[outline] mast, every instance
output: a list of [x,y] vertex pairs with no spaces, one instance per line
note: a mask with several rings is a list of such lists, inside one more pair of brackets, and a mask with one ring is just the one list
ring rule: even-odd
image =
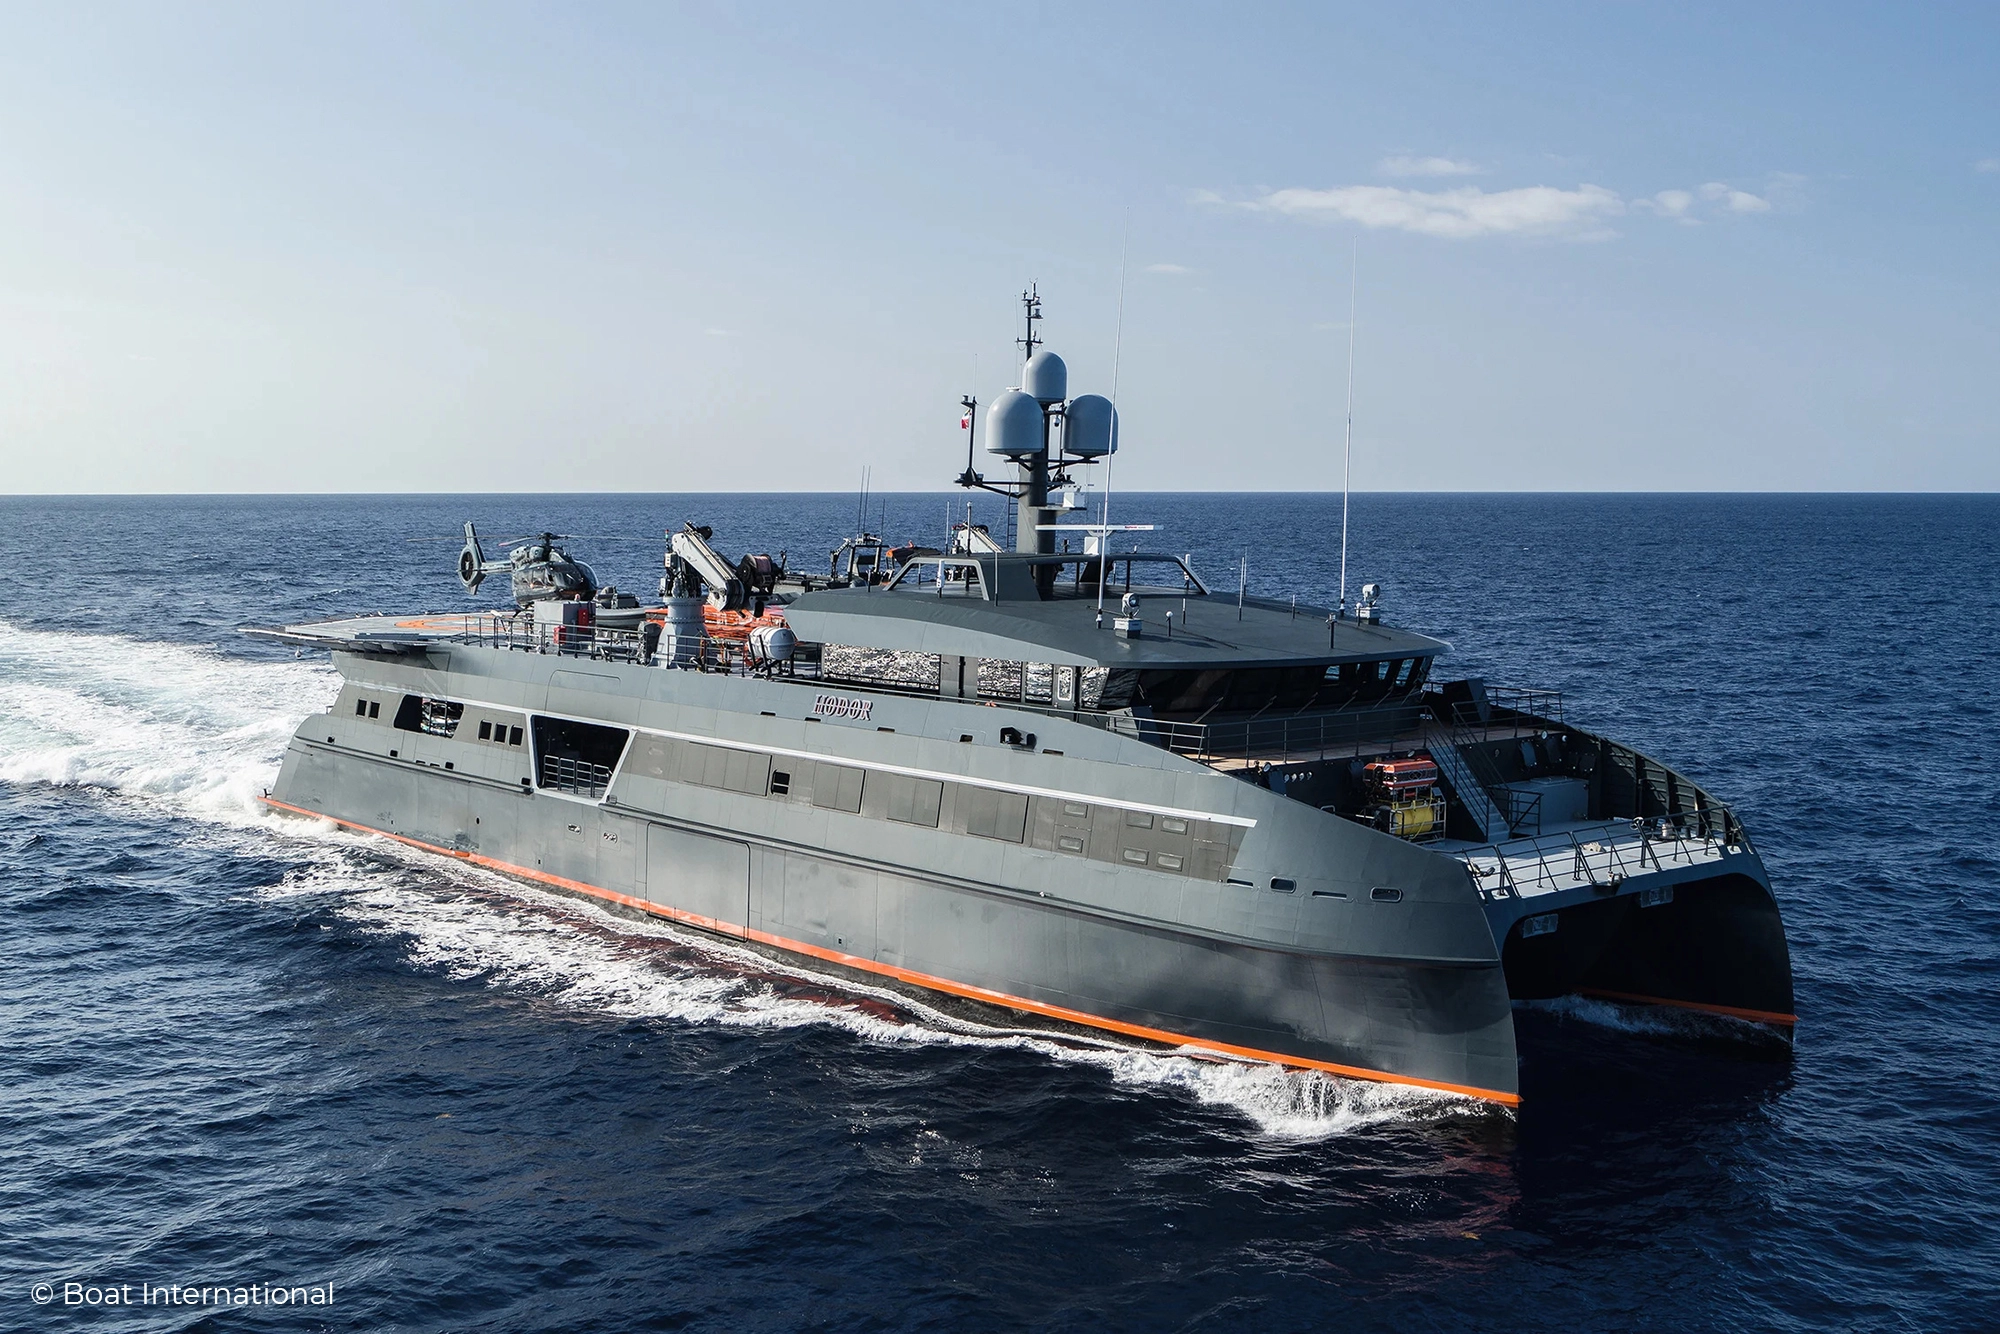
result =
[[[1121,245],[1120,284],[1114,338],[1114,361],[1110,400],[1112,404],[1112,449],[1104,458],[1105,475],[1100,518],[1100,532],[1097,537],[1098,573],[1097,582],[1097,611],[1101,622],[1105,585],[1109,572],[1109,534],[1108,511],[1118,432],[1117,402],[1119,373],[1122,356],[1122,321],[1126,287],[1127,258],[1129,250],[1129,212],[1128,208]],[[1185,601],[1183,607],[1183,621],[1185,625]]]
[[1337,615],[1344,615],[1346,599],[1349,497],[1351,478],[1351,455],[1353,412],[1356,282],[1358,275],[1358,242],[1351,254],[1350,303],[1350,343],[1348,364],[1345,443],[1344,448],[1339,601]]
[[[1023,488],[1017,500],[1015,551],[1029,554],[1053,552],[1054,534],[1042,531],[1047,522],[1049,467],[1048,455],[1049,415],[1045,408],[1043,419],[1043,447],[1041,452],[1018,459]],[[1024,351],[1024,367],[1033,357],[1042,340],[1036,332],[1036,324],[1043,318],[1037,287],[1033,284],[1023,295],[1025,336],[1017,341]]]

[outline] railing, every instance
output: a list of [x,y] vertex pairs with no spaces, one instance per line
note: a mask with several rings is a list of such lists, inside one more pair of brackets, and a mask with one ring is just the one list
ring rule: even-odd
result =
[[1492,800],[1486,787],[1473,772],[1464,754],[1454,742],[1452,729],[1435,724],[1430,731],[1435,735],[1428,738],[1428,752],[1438,765],[1455,798],[1471,817],[1486,838],[1495,839],[1511,834],[1514,828]]
[[[537,623],[526,616],[470,615],[462,618],[461,630],[450,641],[500,649],[615,662],[650,663],[662,660],[657,638],[649,655],[644,628],[613,628],[600,625],[582,626]],[[702,639],[701,653],[688,665],[702,671],[746,675],[768,670],[769,664],[752,659],[744,639],[706,635]]]
[[552,754],[542,755],[540,787],[596,798],[602,796],[610,781],[611,771],[609,767],[570,757]]
[[1541,719],[1560,725],[1564,723],[1563,698],[1560,692],[1536,688],[1487,686],[1486,696],[1494,714],[1502,712]]
[[1465,862],[1481,894],[1490,901],[1588,885],[1614,887],[1632,877],[1678,865],[1692,865],[1754,850],[1740,822],[1727,807],[1715,804],[1669,816],[1630,819],[1623,827],[1610,823],[1598,830],[1512,839],[1453,854]]
[[1113,732],[1145,740],[1199,761],[1250,760],[1273,763],[1323,759],[1342,752],[1358,755],[1364,742],[1392,739],[1420,731],[1425,721],[1425,707],[1406,697],[1392,703],[1385,701],[1358,710],[1217,722],[1176,722],[1124,713],[1080,715],[1080,720],[1095,722]]
[[453,637],[455,642],[520,651],[621,661],[643,661],[645,656],[643,631],[634,629],[538,623],[528,616],[469,615],[463,618],[461,632]]
[[[1462,788],[1455,780],[1454,787],[1463,802],[1482,820],[1487,837],[1494,837],[1496,818],[1510,837],[1527,828],[1529,816],[1534,816],[1534,827],[1539,830],[1539,793],[1520,793],[1507,787],[1500,772],[1481,745],[1490,737],[1497,720],[1479,718],[1476,705],[1461,702],[1453,705],[1444,719],[1444,749],[1456,757],[1460,769],[1469,780]],[[1554,693],[1521,690],[1504,692],[1517,698]],[[1433,715],[1441,715],[1440,701],[1433,701]],[[1560,710],[1560,696],[1555,706]]]

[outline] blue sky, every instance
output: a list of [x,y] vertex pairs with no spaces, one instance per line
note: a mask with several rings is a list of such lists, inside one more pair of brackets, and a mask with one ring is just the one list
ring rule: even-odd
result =
[[1361,489],[2000,490],[2000,253],[2000,11],[1989,7],[812,6],[245,6],[17,7],[0,52],[0,488],[12,491],[839,490],[872,467],[877,489],[939,489],[964,463],[957,399],[1012,384],[1018,291],[1037,282],[1074,391],[1111,392],[1122,239],[1129,236],[1118,394],[1125,422],[1118,485],[1162,489],[1337,488],[1351,257],[1359,265],[1355,480]]

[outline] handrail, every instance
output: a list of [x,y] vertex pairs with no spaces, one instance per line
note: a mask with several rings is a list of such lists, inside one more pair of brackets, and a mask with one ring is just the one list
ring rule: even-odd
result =
[[1433,761],[1437,763],[1459,804],[1469,813],[1483,833],[1490,838],[1494,836],[1496,823],[1511,835],[1513,829],[1493,801],[1485,786],[1471,768],[1455,740],[1452,729],[1438,724],[1436,739],[1428,738],[1428,749]]
[[[1521,832],[1530,813],[1538,813],[1540,794],[1520,794],[1507,787],[1501,774],[1480,745],[1491,736],[1491,723],[1479,724],[1475,716],[1468,722],[1467,712],[1472,706],[1461,703],[1452,707],[1447,718],[1441,718],[1446,728],[1448,746],[1458,757],[1472,783],[1486,799],[1485,804],[1504,824],[1510,836]],[[1432,703],[1432,713],[1438,714],[1437,703]],[[1491,822],[1485,825],[1490,837]],[[1523,802],[1524,795],[1532,799]]]

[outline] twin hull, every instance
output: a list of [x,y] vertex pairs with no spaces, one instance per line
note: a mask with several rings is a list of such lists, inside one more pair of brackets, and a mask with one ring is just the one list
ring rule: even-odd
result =
[[[300,725],[269,800],[277,807],[380,833],[570,891],[594,895],[750,943],[892,980],[1154,1041],[1517,1102],[1517,1068],[1508,988],[1487,916],[1462,864],[1146,745],[1081,723],[981,704],[843,693],[839,689],[452,645],[412,658],[335,653],[346,684],[331,710]],[[601,734],[579,723],[620,730],[598,782],[550,762],[549,749]]]

